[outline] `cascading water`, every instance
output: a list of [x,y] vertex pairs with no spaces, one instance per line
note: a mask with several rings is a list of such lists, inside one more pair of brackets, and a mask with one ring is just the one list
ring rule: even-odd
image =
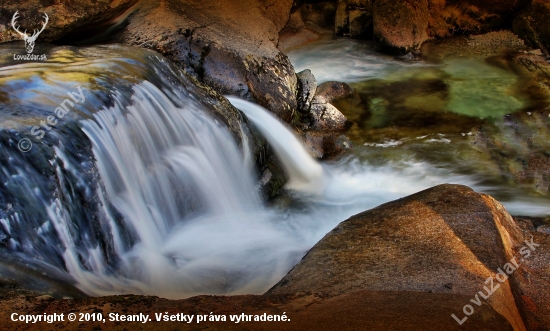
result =
[[[262,293],[284,276],[312,246],[337,224],[352,215],[384,203],[441,183],[461,183],[483,190],[475,177],[455,174],[424,163],[411,160],[380,166],[368,165],[352,155],[332,164],[320,164],[309,156],[292,132],[261,107],[235,98],[229,98],[248,117],[271,144],[290,178],[286,198],[267,208],[261,200],[246,138],[240,147],[226,125],[206,111],[210,104],[199,99],[201,95],[190,92],[192,85],[179,83],[177,77],[159,56],[143,51],[145,55],[125,60],[118,47],[103,49],[81,49],[88,56],[104,57],[109,51],[119,64],[113,76],[104,76],[106,63],[99,59],[71,66],[48,64],[39,77],[30,80],[39,87],[27,95],[25,102],[41,98],[40,90],[57,92],[74,89],[50,85],[56,80],[49,72],[76,70],[68,76],[78,79],[88,89],[93,108],[103,110],[81,109],[71,119],[80,118],[50,131],[33,152],[24,155],[15,147],[22,134],[9,128],[0,131],[0,179],[4,185],[0,187],[0,265],[10,263],[19,266],[19,279],[34,278],[33,282],[40,282],[43,272],[52,277],[41,288],[64,283],[72,284],[89,296],[126,293],[149,294],[170,298],[183,298],[198,294]],[[20,77],[25,66],[0,71],[6,75],[15,70],[9,89],[25,84],[13,77]],[[82,79],[83,74],[100,70],[101,74],[89,84]],[[541,207],[537,212],[548,212],[548,207],[531,201],[518,207]],[[53,93],[49,97],[57,103],[57,94]],[[60,51],[66,58],[67,49]],[[37,112],[38,120],[44,114]],[[0,267],[2,274],[8,269]]]
[[324,189],[324,176],[322,166],[312,158],[292,132],[275,118],[275,116],[259,106],[235,97],[227,96],[227,99],[237,108],[243,111],[250,120],[254,122],[260,131],[269,142],[283,165],[285,171],[289,177],[288,189],[317,194],[321,194]]
[[[472,187],[479,192],[491,194],[507,192],[510,198],[500,201],[515,215],[537,216],[550,214],[550,209],[546,199],[533,197],[526,198],[518,194],[517,190],[501,186],[485,185],[483,176],[461,174],[412,158],[402,158],[396,162],[387,162],[383,165],[372,165],[352,155],[331,164],[321,165],[309,156],[290,129],[260,106],[234,97],[228,97],[234,106],[242,110],[251,121],[256,125],[276,151],[287,171],[295,176],[297,183],[301,179],[303,184],[291,189],[295,191],[295,198],[301,200],[307,212],[299,211],[290,216],[295,224],[302,224],[302,222],[320,220],[316,226],[329,232],[331,228],[325,228],[326,225],[332,225],[353,215],[389,201],[444,183],[460,184]],[[305,225],[304,230],[311,226]]]
[[[166,297],[178,297],[202,293],[244,293],[261,291],[273,281],[272,277],[289,268],[288,261],[297,254],[295,246],[284,231],[268,220],[253,181],[252,170],[245,162],[246,158],[239,149],[227,129],[210,118],[189,99],[183,109],[177,109],[165,95],[148,82],[136,86],[131,106],[124,108],[119,105],[95,114],[95,121],[84,121],[83,130],[91,140],[99,171],[110,201],[121,214],[124,221],[120,226],[114,219],[109,219],[116,255],[121,260],[116,277],[96,277],[101,270],[81,271],[77,279],[85,292],[96,295],[99,289],[111,288],[117,291],[161,294]],[[121,284],[121,276],[128,279],[127,284]],[[139,281],[136,287],[130,280]],[[85,282],[94,286],[84,287]]]
[[[261,293],[277,281],[296,263],[307,247],[289,224],[276,218],[262,205],[245,133],[241,132],[242,152],[235,140],[237,126],[233,123],[233,133],[216,114],[216,100],[200,91],[152,52],[132,50],[133,58],[120,55],[129,51],[124,47],[115,46],[98,49],[52,49],[50,56],[54,62],[1,68],[8,84],[0,85],[0,93],[22,89],[31,81],[35,88],[23,99],[2,99],[5,107],[20,108],[31,115],[29,119],[12,112],[13,124],[34,125],[74,88],[58,78],[58,73],[78,78],[89,102],[76,109],[38,141],[27,133],[31,130],[20,125],[18,130],[3,127],[0,154],[2,162],[0,175],[4,185],[0,190],[0,232],[2,263],[14,262],[16,267],[2,266],[0,275],[23,279],[33,271],[37,279],[25,285],[50,290],[52,283],[67,282],[90,295],[125,293],[155,294],[174,299],[209,293]],[[33,140],[33,148],[28,154],[17,150],[17,141],[24,137]],[[74,65],[57,64],[57,56],[72,57]],[[48,103],[40,103],[41,91],[50,93]],[[27,67],[32,80],[22,75]],[[40,276],[46,270],[51,277]],[[103,59],[106,54],[116,60]],[[61,294],[75,291],[63,289]]]

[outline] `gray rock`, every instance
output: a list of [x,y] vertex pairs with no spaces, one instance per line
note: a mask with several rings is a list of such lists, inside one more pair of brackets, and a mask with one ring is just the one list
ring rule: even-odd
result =
[[323,83],[317,88],[317,92],[312,100],[309,112],[311,119],[310,129],[325,131],[341,131],[345,129],[348,123],[347,118],[334,106],[330,102],[340,97],[346,96],[352,92],[352,88],[348,85],[344,83],[331,81]]
[[325,82],[318,86],[316,94],[319,98],[321,98],[326,102],[330,103],[339,98],[344,97],[352,93],[353,89],[347,84],[342,82],[332,81],[328,81],[330,82]]
[[223,94],[235,95],[259,103],[285,121],[292,121],[296,107],[296,75],[288,58],[277,49],[278,35],[288,19],[292,5],[292,0],[263,1],[249,0],[232,2],[220,1],[180,0],[161,2],[154,0],[141,0],[136,7],[134,14],[130,16],[128,25],[118,41],[125,44],[156,50],[165,56],[188,74]]
[[341,131],[345,129],[347,124],[347,119],[336,107],[329,103],[324,102],[323,98],[315,97],[312,102],[312,105],[310,109],[310,115],[312,116],[313,122],[311,128],[315,130],[330,131]]
[[298,82],[298,96],[297,98],[298,108],[301,112],[306,113],[308,112],[311,106],[311,103],[316,93],[317,87],[317,82],[315,77],[309,69],[306,69],[296,74]]

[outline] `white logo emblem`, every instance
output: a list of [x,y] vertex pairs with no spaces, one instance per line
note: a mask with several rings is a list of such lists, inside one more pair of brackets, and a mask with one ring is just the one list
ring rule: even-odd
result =
[[16,26],[16,21],[19,17],[18,12],[17,10],[13,16],[11,23],[14,30],[22,36],[25,43],[26,50],[28,54],[32,53],[35,45],[35,42],[37,38],[45,28],[48,23],[49,19],[48,15],[44,13],[45,23],[44,21],[43,26],[40,31],[35,29],[31,37],[26,32],[28,31],[22,32],[19,30],[19,26]]

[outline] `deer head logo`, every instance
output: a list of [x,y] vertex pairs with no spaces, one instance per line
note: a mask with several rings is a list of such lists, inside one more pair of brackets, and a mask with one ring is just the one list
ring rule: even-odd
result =
[[40,31],[35,29],[31,37],[26,32],[22,32],[19,30],[19,26],[16,26],[16,21],[19,17],[18,12],[17,10],[13,16],[11,23],[14,30],[22,36],[25,43],[26,50],[28,54],[32,53],[35,45],[35,42],[37,38],[45,28],[48,23],[49,19],[48,15],[44,13],[45,23],[44,21],[43,26]]

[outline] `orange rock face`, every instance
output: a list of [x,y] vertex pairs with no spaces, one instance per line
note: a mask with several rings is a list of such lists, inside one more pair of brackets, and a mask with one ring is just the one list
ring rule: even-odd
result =
[[[483,295],[488,296],[486,301],[499,313],[506,318],[515,330],[525,330],[523,305],[518,305],[521,300],[522,286],[529,286],[520,276],[529,265],[521,266],[520,259],[524,258],[519,252],[526,244],[522,232],[501,204],[490,197],[476,193],[464,186],[442,185],[393,202],[388,203],[353,217],[342,223],[322,239],[293,270],[267,293],[275,294],[311,292],[331,297],[360,290],[373,291],[406,291],[453,294],[470,296],[475,301]],[[468,300],[456,308],[456,316],[460,319],[467,317],[463,312],[463,306],[472,303]],[[539,280],[532,287],[547,293],[545,281]],[[509,279],[496,275],[507,268],[512,272]],[[490,282],[496,290],[490,296],[484,291]],[[545,253],[533,252],[543,261],[548,261]],[[538,275],[543,278],[545,268],[539,263]],[[549,302],[543,294],[532,301]]]

